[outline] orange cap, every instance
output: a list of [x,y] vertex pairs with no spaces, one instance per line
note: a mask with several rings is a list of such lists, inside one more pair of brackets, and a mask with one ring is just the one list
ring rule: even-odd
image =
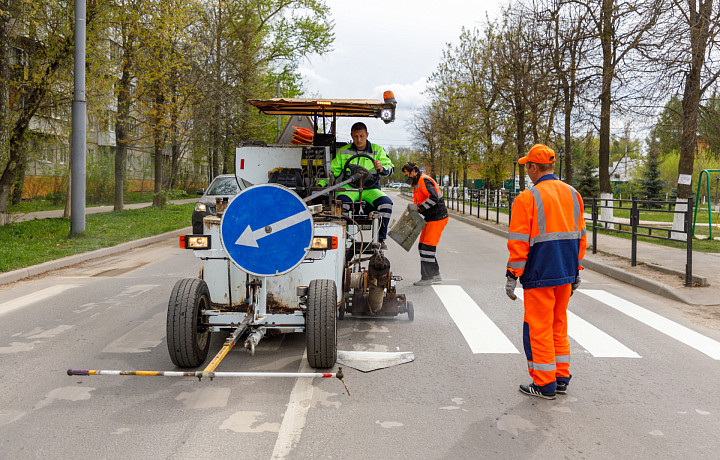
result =
[[554,163],[555,159],[555,152],[550,148],[545,145],[541,144],[535,144],[530,150],[527,155],[519,159],[518,162],[520,164],[524,164],[528,162],[543,164],[549,164]]

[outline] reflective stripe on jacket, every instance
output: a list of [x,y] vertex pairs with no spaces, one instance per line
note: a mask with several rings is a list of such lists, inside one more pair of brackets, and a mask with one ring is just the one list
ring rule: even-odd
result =
[[431,177],[421,173],[417,184],[413,186],[414,204],[418,205],[418,212],[424,217],[426,221],[437,221],[448,217],[447,209],[444,203],[442,193],[438,185]]
[[[392,174],[394,169],[394,165],[386,153],[382,146],[367,141],[366,150],[358,151],[353,143],[342,147],[338,150],[336,156],[331,163],[331,168],[335,177],[341,176],[343,168],[349,158],[358,153],[366,153],[375,159],[381,162],[383,169],[380,173],[380,176],[388,176]],[[361,157],[353,160],[352,164],[356,164],[370,171],[375,169],[372,161],[367,158]],[[373,188],[380,188],[379,181]],[[349,184],[342,188],[352,188]]]
[[586,233],[582,197],[573,187],[561,181],[553,174],[548,174],[539,179],[535,186],[519,194],[513,204],[507,247],[510,253],[507,268],[508,274],[519,278],[524,289],[558,286],[574,282],[586,249]]

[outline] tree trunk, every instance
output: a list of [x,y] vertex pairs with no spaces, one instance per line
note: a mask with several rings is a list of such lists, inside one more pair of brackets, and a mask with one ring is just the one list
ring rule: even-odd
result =
[[[8,13],[0,15],[0,150],[5,151],[7,138],[6,131],[6,127],[8,116],[8,106],[7,106],[9,95],[8,89],[9,73],[9,44],[8,23],[10,16]],[[0,9],[5,12],[9,12],[9,0],[2,0],[0,3]]]
[[27,150],[26,145],[23,145],[23,153],[21,156],[22,159],[18,165],[16,172],[16,176],[10,200],[11,200],[11,204],[16,206],[20,204],[23,195],[24,189],[24,182],[26,173],[27,165]]
[[610,122],[612,81],[614,76],[614,70],[612,50],[612,25],[611,21],[613,12],[614,0],[603,0],[602,13],[602,23],[600,37],[603,57],[602,80],[600,99],[601,110],[600,117],[599,146],[599,186],[601,194],[612,193],[612,189],[609,174],[610,140]]
[[164,206],[164,200],[161,194],[162,186],[162,177],[163,149],[164,145],[163,138],[162,121],[161,116],[162,116],[165,99],[164,95],[158,85],[153,116],[153,146],[154,168],[154,191],[153,206],[158,207]]
[[71,218],[71,184],[72,180],[71,167],[72,155],[69,155],[68,168],[68,178],[66,188],[66,199],[63,214],[63,218]]
[[569,88],[564,88],[565,96],[565,105],[564,110],[565,114],[564,127],[564,142],[565,176],[565,183],[572,185],[572,144],[571,121],[571,116],[572,106],[569,95]]
[[[525,121],[525,114],[524,105],[521,100],[517,99],[515,106],[516,135],[517,141],[517,158],[525,157],[525,131],[524,127]],[[519,190],[521,191],[525,190],[525,171],[523,165],[520,165],[518,173],[519,177]]]
[[130,119],[130,108],[131,104],[130,97],[131,69],[132,64],[133,38],[129,37],[127,43],[130,43],[124,49],[123,54],[124,56],[121,77],[119,83],[117,102],[118,106],[118,111],[115,126],[116,142],[116,146],[114,166],[114,177],[115,181],[114,190],[114,211],[122,211],[124,208],[124,183],[127,160],[128,138],[128,130]]
[[[701,94],[701,80],[708,40],[709,16],[712,11],[712,0],[700,1],[696,11],[694,2],[689,2],[691,58],[690,67],[686,77],[682,103],[683,116],[682,127],[682,137],[678,170],[678,187],[676,211],[687,210],[688,200],[692,195],[692,176],[697,148],[697,134],[699,107]],[[684,226],[682,220],[682,214],[674,213],[673,230],[682,230]],[[672,237],[678,239],[685,239],[686,233],[672,233]]]

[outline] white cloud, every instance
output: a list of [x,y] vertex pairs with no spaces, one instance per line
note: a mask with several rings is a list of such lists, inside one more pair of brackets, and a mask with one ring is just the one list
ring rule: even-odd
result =
[[[425,103],[426,79],[436,68],[448,43],[456,43],[463,27],[472,28],[484,23],[487,11],[493,17],[500,9],[501,0],[444,0],[441,4],[428,0],[366,0],[360,3],[343,0],[326,0],[336,25],[334,51],[321,56],[314,56],[301,68],[308,94],[331,98],[372,98],[381,100],[384,90],[392,90],[398,102],[396,121],[388,126],[379,120],[363,120],[368,125],[371,141],[386,145],[408,146],[413,142],[407,129],[407,123],[413,112]],[[338,138],[349,141],[349,127],[355,120],[341,119],[338,123]]]

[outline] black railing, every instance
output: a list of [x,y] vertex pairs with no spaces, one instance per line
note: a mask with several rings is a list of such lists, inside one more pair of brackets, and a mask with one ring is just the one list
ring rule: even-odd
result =
[[[687,209],[677,209],[675,201],[658,201],[638,200],[634,197],[630,200],[595,198],[584,200],[586,207],[591,206],[591,218],[586,220],[587,224],[592,226],[592,240],[593,254],[597,254],[597,229],[631,235],[631,266],[637,266],[637,242],[638,236],[685,243],[686,247],[686,257],[685,286],[689,287],[693,286],[692,277],[692,221],[693,199],[689,198],[687,204]],[[641,211],[657,213],[678,214],[683,214],[683,230],[641,224]],[[621,221],[616,218],[610,221],[601,220],[602,209],[623,209],[629,209],[630,215],[627,222]],[[648,231],[639,235],[638,230]],[[658,206],[662,209],[652,209]],[[665,232],[665,236],[660,235]]]
[[[678,209],[676,201],[653,201],[633,199],[628,200],[595,198],[584,200],[585,207],[591,207],[591,217],[585,219],[588,231],[592,230],[592,241],[593,253],[597,254],[597,234],[598,230],[627,234],[631,236],[631,266],[637,266],[637,244],[638,236],[684,243],[686,251],[685,286],[691,287],[693,283],[692,272],[692,223],[693,201],[692,196],[687,203],[687,209]],[[508,222],[511,217],[512,205],[517,193],[507,190],[467,189],[466,188],[445,186],[442,189],[446,205],[450,209],[465,214],[467,205],[469,209],[469,215],[473,216],[473,205],[477,216],[490,222],[493,211],[495,223],[499,223],[501,210],[507,210]],[[641,224],[641,212],[683,214],[683,230]],[[614,217],[612,221],[601,220],[602,208],[629,210],[631,216],[626,222]],[[412,188],[402,186],[401,194],[412,197]],[[485,216],[480,216],[483,209]]]
[[[491,220],[490,214],[492,209],[494,216],[494,221],[499,224],[501,211],[505,209],[510,216],[512,204],[516,194],[508,190],[471,189],[458,187],[445,186],[441,187],[445,203],[448,208],[463,214],[473,215],[473,207],[475,207],[475,211],[478,218],[482,218],[481,212],[484,208],[484,220]],[[409,187],[401,187],[401,194],[408,196],[412,196],[412,189]]]

